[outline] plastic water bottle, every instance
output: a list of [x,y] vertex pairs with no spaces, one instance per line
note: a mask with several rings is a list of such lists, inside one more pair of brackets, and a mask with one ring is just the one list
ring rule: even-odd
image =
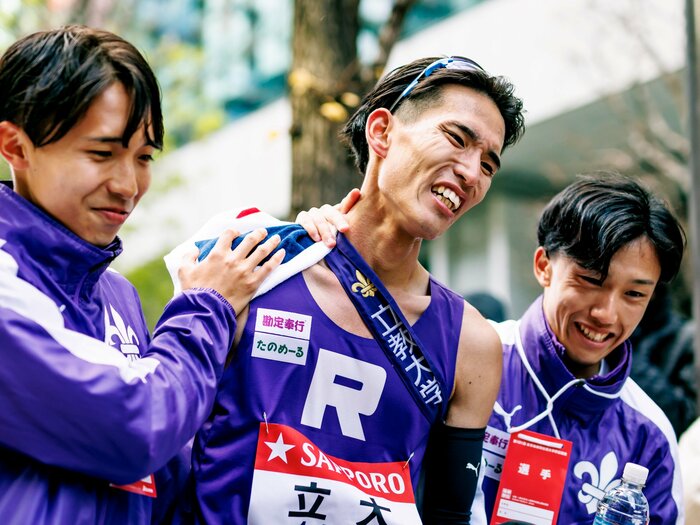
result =
[[643,466],[632,463],[627,463],[624,469],[621,484],[607,492],[599,504],[593,525],[649,525],[649,507],[648,502],[641,489],[647,481],[648,469]]

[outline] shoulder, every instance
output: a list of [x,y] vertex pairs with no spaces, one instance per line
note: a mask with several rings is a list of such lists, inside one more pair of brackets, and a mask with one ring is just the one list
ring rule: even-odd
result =
[[427,277],[430,283],[430,293],[432,297],[450,304],[454,308],[461,310],[464,306],[468,304],[461,295],[455,292],[438,280],[431,274],[424,270]]
[[504,346],[512,346],[516,344],[518,331],[519,330],[520,322],[516,320],[507,320],[499,323],[489,321],[492,326],[495,330]]
[[637,452],[640,456],[639,462],[648,466],[650,471],[649,480],[645,492],[649,500],[652,513],[663,518],[663,523],[684,523],[683,512],[683,493],[681,477],[679,449],[675,434],[671,424],[663,412],[654,402],[632,379],[628,378],[623,387],[620,398],[624,413],[621,424],[625,434],[637,437]]
[[122,274],[117,270],[109,266],[104,273],[104,278],[112,282],[117,283],[120,285],[129,287],[134,288],[133,284]]
[[460,353],[465,352],[472,356],[476,356],[483,355],[487,356],[495,352],[500,354],[501,344],[501,340],[498,333],[491,322],[485,319],[474,307],[462,300],[464,304],[462,316],[462,324],[460,338]]
[[649,426],[658,430],[658,431],[668,443],[677,444],[677,439],[671,423],[668,418],[662,410],[641,388],[632,378],[627,378],[621,392],[620,399],[626,409],[639,418],[639,424]]
[[498,334],[490,322],[485,319],[475,308],[465,302],[463,311],[456,368],[457,368],[457,382],[467,383],[476,382],[483,388],[493,383],[497,385],[500,381],[502,365],[502,344]]
[[464,304],[463,319],[460,335],[455,375],[455,386],[448,414],[448,424],[470,428],[478,428],[486,425],[495,402],[500,384],[502,369],[502,355],[500,339],[490,323],[484,319],[477,310],[465,302]]
[[140,299],[137,291],[135,287],[126,277],[116,270],[110,267],[108,267],[101,278],[102,284],[107,284],[117,292],[122,295],[129,296],[140,302]]

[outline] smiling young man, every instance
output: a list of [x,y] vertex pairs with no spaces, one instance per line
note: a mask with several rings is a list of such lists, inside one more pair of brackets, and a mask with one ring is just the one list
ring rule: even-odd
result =
[[630,378],[632,352],[628,339],[641,320],[657,283],[671,281],[678,271],[684,248],[684,231],[665,205],[632,180],[611,174],[581,178],[554,197],[544,210],[538,226],[538,246],[534,256],[534,273],[544,292],[518,321],[506,321],[495,326],[503,342],[503,380],[495,407],[486,430],[488,437],[484,442],[485,468],[484,490],[488,515],[492,514],[499,489],[505,449],[511,433],[526,429],[573,442],[558,523],[590,524],[603,493],[617,484],[628,461],[648,467],[649,477],[644,492],[649,501],[651,525],[683,524],[682,499],[676,438],[668,418]]
[[13,183],[0,185],[0,446],[0,522],[7,524],[150,524],[153,498],[165,495],[158,476],[152,476],[190,440],[208,414],[236,326],[236,318],[266,275],[280,262],[283,252],[255,270],[277,243],[272,239],[245,257],[266,234],[258,230],[235,251],[229,250],[235,232],[226,232],[205,262],[195,265],[196,249],[183,262],[180,275],[183,292],[168,304],[151,339],[134,286],[108,266],[123,250],[117,233],[149,187],[152,155],[162,145],[163,129],[159,88],[149,65],[132,45],[108,32],[74,26],[29,35],[13,44],[0,58],[0,153],[10,166]]
[[376,85],[343,130],[364,178],[359,201],[347,216],[350,228],[327,257],[251,302],[246,321],[240,323],[231,364],[224,373],[213,413],[196,439],[193,455],[193,491],[189,518],[202,523],[379,523],[407,525],[420,523],[414,497],[431,430],[434,453],[427,471],[424,523],[467,523],[485,427],[499,385],[501,364],[500,342],[494,330],[475,310],[433,278],[417,261],[421,241],[438,237],[484,197],[498,168],[502,151],[518,139],[523,129],[522,104],[507,81],[490,75],[471,60],[456,57],[421,59],[396,69]]

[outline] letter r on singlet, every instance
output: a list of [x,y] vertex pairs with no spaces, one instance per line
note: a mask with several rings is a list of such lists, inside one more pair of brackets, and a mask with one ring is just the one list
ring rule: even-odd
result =
[[[365,441],[360,415],[368,416],[373,414],[377,408],[386,380],[386,372],[382,367],[327,350],[320,349],[316,366],[304,407],[301,423],[316,428],[321,428],[324,415],[327,406],[335,407],[341,430],[343,435]],[[361,388],[353,388],[339,383],[336,378],[344,378],[360,384]]]

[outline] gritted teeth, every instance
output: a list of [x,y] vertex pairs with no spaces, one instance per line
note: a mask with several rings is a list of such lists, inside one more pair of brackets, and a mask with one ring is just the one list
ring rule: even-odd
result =
[[578,323],[575,323],[580,332],[588,339],[594,342],[602,342],[613,334],[607,333],[601,333],[595,332],[589,329]]
[[461,203],[461,200],[457,194],[452,190],[441,185],[437,185],[439,186],[434,186],[431,190],[451,211],[453,211],[460,207]]

